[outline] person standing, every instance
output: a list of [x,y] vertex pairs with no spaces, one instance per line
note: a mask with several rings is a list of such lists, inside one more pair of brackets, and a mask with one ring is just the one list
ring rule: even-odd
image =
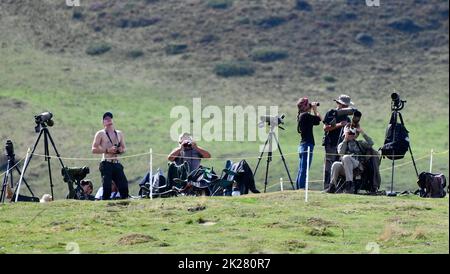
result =
[[[299,147],[299,170],[296,182],[297,189],[304,189],[306,182],[306,172],[310,167],[312,162],[313,154],[315,143],[313,132],[313,127],[319,125],[322,120],[321,116],[317,109],[318,103],[314,102],[310,103],[308,97],[303,97],[297,102],[298,112],[297,123],[298,121],[297,130],[301,137],[301,141]],[[310,149],[309,166],[307,166],[308,156],[308,148]],[[311,110],[313,111],[314,115],[311,114]]]
[[330,185],[331,172],[331,168],[333,163],[340,160],[340,156],[338,155],[337,146],[338,146],[342,128],[346,126],[350,121],[349,117],[347,115],[337,116],[336,111],[354,105],[349,95],[341,94],[339,98],[334,100],[337,105],[336,109],[332,109],[327,112],[323,120],[324,128],[323,126],[324,132],[323,145],[325,149],[325,153],[323,173],[324,191],[328,189]]
[[119,161],[118,156],[126,152],[126,147],[124,134],[122,132],[115,129],[113,119],[113,114],[107,111],[103,116],[103,123],[104,129],[99,131],[96,133],[92,147],[92,153],[97,154],[104,154],[99,168],[101,173],[103,186],[103,200],[111,200],[112,184],[113,179],[117,185],[121,200],[129,197],[128,181],[125,175],[123,166]]

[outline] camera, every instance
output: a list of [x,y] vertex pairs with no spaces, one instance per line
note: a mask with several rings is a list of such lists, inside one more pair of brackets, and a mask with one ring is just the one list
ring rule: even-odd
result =
[[192,147],[192,142],[188,141],[189,142],[184,142],[183,145],[184,148],[187,148]]
[[362,113],[360,111],[356,110],[355,110],[353,114],[352,120],[351,121],[351,125],[353,128],[357,128],[359,127],[359,123],[362,116]]
[[259,127],[261,128],[263,127],[266,122],[269,126],[274,127],[278,126],[280,128],[284,130],[284,128],[279,125],[284,125],[285,114],[283,114],[281,115],[273,116],[269,115],[265,115],[260,117],[261,122],[259,123]]
[[394,92],[394,93],[391,94],[392,103],[391,104],[391,108],[392,110],[396,110],[398,111],[403,109],[405,104],[408,101],[404,100],[401,100],[399,94],[398,94]]
[[359,125],[359,121],[362,116],[362,113],[358,110],[355,108],[344,108],[342,109],[334,109],[330,111],[331,117],[333,117],[332,121],[330,123],[331,126],[335,127],[336,125],[336,121],[337,117],[342,116],[352,116],[353,114],[352,123],[352,124]]
[[115,144],[114,146],[115,150],[115,154],[121,154],[120,149],[119,151],[120,147],[118,144]]
[[72,182],[73,183],[74,181],[79,182],[85,178],[90,172],[90,171],[89,167],[85,167],[87,166],[79,168],[80,167],[69,168],[71,167],[66,167],[62,168],[61,173],[64,178],[64,182],[70,183]]
[[53,116],[54,115],[50,112],[45,112],[35,116],[35,122],[37,125],[35,128],[36,133],[39,133],[42,127],[51,127],[54,125],[54,121],[52,120]]
[[7,140],[6,145],[5,143],[5,148],[6,156],[9,158],[14,158],[15,154],[14,156],[14,148],[13,144],[11,140]]

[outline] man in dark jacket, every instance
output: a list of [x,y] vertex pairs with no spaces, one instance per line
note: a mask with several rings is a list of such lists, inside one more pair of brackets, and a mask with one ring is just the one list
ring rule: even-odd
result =
[[337,151],[337,147],[339,143],[339,137],[341,136],[341,132],[342,128],[350,122],[349,116],[344,115],[335,117],[336,110],[339,110],[354,105],[351,99],[348,95],[340,95],[339,98],[334,100],[337,104],[336,109],[333,109],[327,112],[323,120],[324,125],[323,129],[325,134],[323,140],[323,145],[325,149],[325,154],[323,174],[324,185],[324,189],[328,189],[330,182],[330,176],[332,164],[337,161],[339,161],[339,156]]

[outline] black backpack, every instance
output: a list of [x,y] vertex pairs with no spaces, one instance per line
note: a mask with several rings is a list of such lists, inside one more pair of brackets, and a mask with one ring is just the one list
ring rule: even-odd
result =
[[[393,124],[389,124],[386,131],[385,141],[383,147],[380,148],[382,156],[387,158],[391,160],[395,160],[402,159],[408,150],[409,148],[409,132],[402,124],[398,123],[394,127]],[[394,129],[395,127],[395,141],[394,138]]]
[[446,182],[446,178],[443,174],[439,173],[438,174],[426,172],[422,172],[419,176],[417,184],[419,185],[419,189],[420,197],[429,198],[442,198],[446,196],[446,190],[445,192]]

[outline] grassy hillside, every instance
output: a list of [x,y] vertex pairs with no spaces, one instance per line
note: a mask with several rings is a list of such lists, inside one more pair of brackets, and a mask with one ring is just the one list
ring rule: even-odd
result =
[[[370,8],[356,1],[309,1],[311,9],[303,9],[294,1],[224,1],[232,3],[219,8],[210,1],[82,1],[81,8],[66,8],[63,1],[0,1],[0,101],[0,139],[3,144],[8,138],[14,141],[18,158],[22,157],[35,140],[33,115],[48,110],[54,112],[56,124],[51,131],[62,157],[91,159],[90,147],[94,133],[101,128],[100,116],[107,110],[115,112],[117,126],[126,133],[129,155],[147,152],[152,147],[156,153],[154,166],[166,169],[165,156],[175,145],[169,137],[169,130],[174,120],[169,115],[173,106],[182,105],[192,108],[192,97],[201,97],[203,106],[216,105],[222,108],[227,105],[277,105],[287,116],[286,131],[281,133],[280,138],[293,179],[296,175],[298,162],[296,151],[299,137],[295,130],[295,100],[304,95],[320,101],[322,113],[333,106],[332,100],[342,93],[350,94],[363,114],[364,129],[374,138],[376,148],[382,146],[385,128],[390,116],[390,94],[395,88],[408,102],[403,112],[410,135],[419,170],[428,170],[428,155],[431,149],[440,152],[448,150],[448,97],[448,1],[391,1],[378,8]],[[199,142],[217,158],[205,163],[219,171],[227,158],[247,159],[254,168],[260,142]],[[38,195],[49,191],[45,162],[37,157],[31,164],[28,177]],[[415,190],[415,174],[408,155],[397,170],[396,190]],[[253,75],[240,77],[222,77],[214,73],[216,67],[230,61],[248,64],[254,71]],[[148,167],[148,155],[123,160],[130,182],[137,182]],[[320,146],[321,131],[318,127],[315,131],[317,145],[311,176],[313,181],[321,180],[322,150]],[[277,191],[280,176],[287,180],[280,159],[272,162],[269,191]],[[68,160],[64,163],[69,166],[89,165],[96,186],[100,184],[96,160]],[[53,161],[56,198],[64,198],[66,189],[59,174],[58,162]],[[448,154],[439,154],[434,157],[434,170],[448,174]],[[383,189],[390,183],[389,161],[382,161]],[[282,53],[283,58],[272,62],[266,60],[267,52]],[[262,189],[262,171],[258,176],[258,187]],[[312,188],[320,189],[320,182],[313,182]]]
[[308,203],[304,202],[304,192],[292,191],[242,197],[230,197],[202,199],[189,197],[163,200],[114,202],[75,202],[59,201],[48,204],[12,204],[0,206],[0,253],[67,253],[71,252],[90,253],[187,253],[191,254],[218,253],[321,253],[369,253],[378,252],[382,254],[399,253],[435,253],[448,254],[449,247],[448,220],[448,196],[444,199],[423,199],[411,196],[392,198],[349,195],[331,195],[312,192]]

